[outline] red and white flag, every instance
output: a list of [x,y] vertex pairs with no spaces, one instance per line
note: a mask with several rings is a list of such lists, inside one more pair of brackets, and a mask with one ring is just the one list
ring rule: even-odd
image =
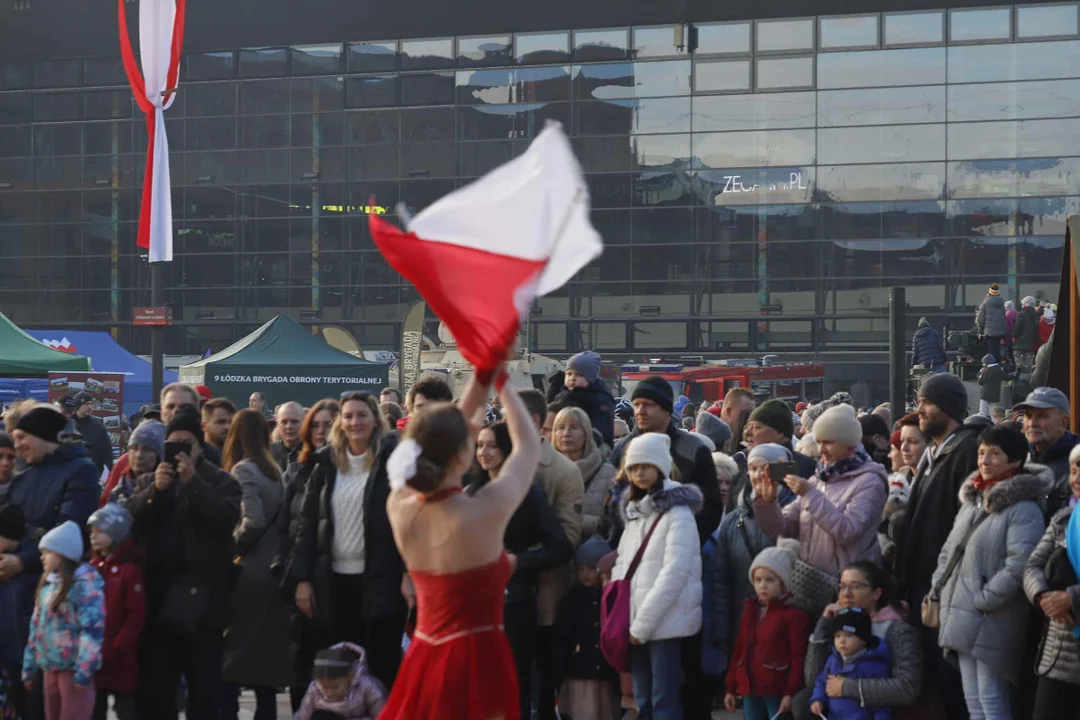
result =
[[452,333],[463,356],[481,372],[498,369],[517,336],[522,318],[535,298],[557,290],[602,252],[602,239],[591,224],[589,194],[581,169],[560,124],[550,122],[524,154],[468,185],[444,197],[407,222],[407,234],[374,215],[368,216],[372,237],[391,266],[412,283]]
[[139,42],[142,74],[136,61],[128,31],[125,0],[118,0],[119,37],[124,68],[137,104],[146,117],[149,138],[137,243],[139,247],[148,249],[150,262],[167,262],[173,260],[172,210],[169,151],[163,113],[174,101],[184,34],[185,0],[139,0]]

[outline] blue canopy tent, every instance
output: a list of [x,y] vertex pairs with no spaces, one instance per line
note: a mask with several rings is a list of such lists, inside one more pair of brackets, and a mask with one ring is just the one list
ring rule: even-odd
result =
[[[152,368],[150,363],[129,352],[116,342],[109,333],[101,332],[58,330],[26,330],[28,334],[50,347],[62,351],[90,357],[93,371],[125,373],[123,413],[130,416],[143,405],[155,403],[152,390]],[[177,382],[177,373],[165,370],[163,379],[165,384]]]

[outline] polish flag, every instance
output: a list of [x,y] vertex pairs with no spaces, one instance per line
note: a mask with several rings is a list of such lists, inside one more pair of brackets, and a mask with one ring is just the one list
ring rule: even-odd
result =
[[591,224],[589,194],[582,172],[559,123],[549,123],[523,155],[505,164],[467,186],[450,193],[408,221],[405,233],[373,214],[368,217],[373,240],[392,267],[411,282],[451,332],[463,357],[481,371],[494,371],[504,361],[519,332],[521,321],[534,299],[558,289],[602,252],[602,239]]

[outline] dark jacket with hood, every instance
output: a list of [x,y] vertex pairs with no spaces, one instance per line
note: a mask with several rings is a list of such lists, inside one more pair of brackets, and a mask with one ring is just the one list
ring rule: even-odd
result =
[[303,509],[304,496],[307,485],[316,467],[320,464],[328,461],[329,457],[325,454],[315,454],[305,463],[294,462],[289,464],[284,474],[283,512],[279,513],[275,530],[278,537],[278,550],[272,564],[272,571],[278,575],[281,580],[283,591],[290,602],[295,596],[295,580],[292,576],[295,551]]
[[[937,567],[939,553],[951,530],[960,507],[959,494],[961,486],[977,466],[979,426],[960,426],[937,451],[935,461],[930,466],[925,459],[919,465],[904,520],[898,529],[897,540],[896,573],[899,580],[903,598],[909,601],[911,607],[917,608],[930,589],[931,579]],[[916,611],[912,615],[918,625]]]
[[111,469],[114,463],[112,443],[107,430],[102,422],[91,415],[81,418],[74,418],[75,426],[88,448],[92,459],[98,470],[99,477],[106,467]]
[[614,446],[614,419],[615,399],[610,389],[604,380],[601,378],[584,388],[564,389],[555,397],[555,402],[580,408],[585,411],[593,425],[594,429],[599,431],[605,444],[609,447]]
[[134,518],[133,534],[144,548],[149,615],[148,623],[154,622],[169,588],[179,582],[189,582],[194,587],[209,593],[206,609],[200,621],[201,627],[222,628],[228,618],[226,605],[235,552],[233,532],[240,519],[241,487],[233,476],[210,462],[203,456],[196,463],[196,474],[185,487],[177,477],[164,492],[156,489],[153,472],[140,476],[128,509]]
[[1069,456],[1073,448],[1080,443],[1080,437],[1066,430],[1064,435],[1055,443],[1038,453],[1032,446],[1029,458],[1030,462],[1045,466],[1049,469],[1054,478],[1053,486],[1049,492],[1047,500],[1047,517],[1052,518],[1061,509],[1067,505],[1072,497],[1072,492],[1068,483],[1070,473]]
[[912,365],[931,368],[938,365],[943,365],[947,363],[947,359],[945,347],[939,332],[933,328],[926,326],[918,328],[913,337],[912,346],[913,354]]
[[318,620],[323,623],[332,623],[336,612],[360,612],[366,621],[383,616],[404,615],[405,604],[400,589],[405,566],[395,543],[386,507],[390,492],[386,463],[398,440],[391,434],[383,439],[370,469],[362,506],[365,541],[365,561],[362,608],[331,608],[332,553],[334,533],[332,501],[338,473],[334,460],[332,447],[324,447],[316,453],[318,464],[307,483],[295,541],[292,577],[295,582],[312,581]]
[[993,404],[1000,402],[1002,384],[1006,378],[1006,374],[1000,362],[996,362],[982,367],[978,374],[978,382],[980,386],[980,400]]
[[298,444],[295,448],[289,449],[284,442],[279,440],[272,443],[270,447],[271,454],[281,470],[284,474],[290,464],[295,463],[302,448],[302,442]]
[[[688,432],[677,427],[672,420],[666,432],[671,441],[671,454],[675,465],[679,472],[679,482],[683,484],[692,484],[700,489],[704,498],[704,505],[696,517],[700,542],[702,546],[719,524],[723,513],[723,507],[717,475],[711,452],[697,434]],[[632,439],[644,434],[640,428],[635,428],[633,432],[618,443],[612,455],[611,462],[616,468],[621,467],[622,457]]]
[[891,669],[890,651],[887,645],[875,637],[871,645],[849,662],[845,662],[842,656],[834,648],[831,653],[823,670],[816,680],[811,696],[811,702],[821,702],[824,716],[838,720],[891,720],[892,715],[889,708],[881,707],[864,707],[858,699],[845,697],[830,698],[826,691],[826,684],[829,676],[839,676],[846,680],[883,679],[890,677]]
[[1038,329],[1039,317],[1034,307],[1028,306],[1019,310],[1013,332],[1015,350],[1019,352],[1033,352],[1038,338]]

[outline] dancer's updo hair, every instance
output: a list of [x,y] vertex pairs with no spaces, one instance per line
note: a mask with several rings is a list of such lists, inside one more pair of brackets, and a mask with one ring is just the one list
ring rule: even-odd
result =
[[458,407],[450,403],[439,403],[432,405],[426,405],[415,415],[410,418],[406,430],[406,437],[415,440],[424,450],[416,462],[416,474],[406,482],[409,487],[421,493],[432,493],[442,482],[449,466],[466,445],[469,437],[468,423]]

